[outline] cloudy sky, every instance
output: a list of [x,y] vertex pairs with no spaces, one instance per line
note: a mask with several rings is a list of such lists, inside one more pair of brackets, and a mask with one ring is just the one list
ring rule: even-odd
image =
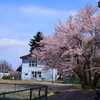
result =
[[79,8],[83,8],[86,3],[94,5],[92,6],[97,6],[99,0],[0,0],[0,61],[5,60],[11,64],[12,64],[13,69],[17,69],[20,64],[21,64],[21,60],[20,57],[25,55],[29,54],[29,52],[30,48],[28,44],[30,39],[32,39],[36,34],[39,31],[43,32],[44,35],[49,35],[53,33],[54,31],[54,24],[56,25],[60,24],[58,23],[58,19],[59,19],[63,22],[67,20],[68,16],[71,14],[75,14],[76,12]]

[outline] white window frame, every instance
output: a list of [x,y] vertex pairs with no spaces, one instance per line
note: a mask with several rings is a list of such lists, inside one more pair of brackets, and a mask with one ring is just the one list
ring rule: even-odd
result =
[[31,74],[33,78],[41,78],[42,77],[41,73],[42,75],[41,71],[32,71]]
[[29,67],[37,67],[37,61],[35,60],[30,60],[29,63]]

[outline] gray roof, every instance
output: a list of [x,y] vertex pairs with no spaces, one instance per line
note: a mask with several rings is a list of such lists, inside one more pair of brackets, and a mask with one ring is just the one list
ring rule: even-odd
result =
[[0,70],[0,72],[3,72],[1,73],[6,72],[7,73],[11,71],[5,70]]
[[33,57],[32,54],[27,54],[29,55],[22,56],[19,58],[24,59],[37,59]]

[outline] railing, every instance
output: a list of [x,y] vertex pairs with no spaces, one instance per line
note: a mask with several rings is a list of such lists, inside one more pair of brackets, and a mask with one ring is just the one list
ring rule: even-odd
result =
[[[6,100],[4,99],[7,98],[10,100],[9,98],[14,99],[18,100],[16,99],[30,100],[47,100],[47,86],[39,85],[25,84],[19,84],[5,83],[0,83],[0,90],[1,94],[0,92],[0,98],[2,98],[2,100]],[[4,87],[4,91],[3,89]],[[7,87],[8,86],[10,87]],[[12,87],[13,86],[15,87]]]

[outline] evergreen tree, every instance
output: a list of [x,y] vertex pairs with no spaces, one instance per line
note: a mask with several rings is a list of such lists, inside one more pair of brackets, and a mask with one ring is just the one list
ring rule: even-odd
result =
[[30,39],[29,43],[30,41],[29,45],[31,46],[30,51],[31,53],[32,51],[32,50],[36,49],[41,46],[38,44],[40,43],[36,43],[41,41],[39,40],[43,40],[42,36],[41,38],[42,32],[37,32],[36,36],[32,36],[34,37],[34,39]]

